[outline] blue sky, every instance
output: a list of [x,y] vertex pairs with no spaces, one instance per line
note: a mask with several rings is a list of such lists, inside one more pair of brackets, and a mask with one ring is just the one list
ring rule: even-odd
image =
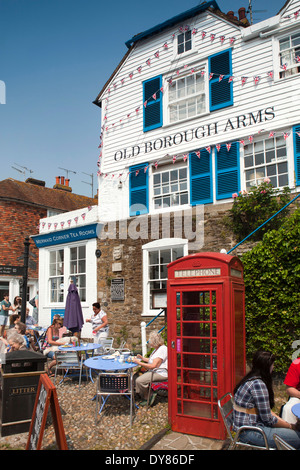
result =
[[[1,179],[12,178],[24,181],[28,176],[45,181],[48,188],[54,185],[56,176],[67,176],[67,169],[73,193],[92,196],[91,174],[93,174],[94,195],[97,189],[97,166],[100,129],[100,109],[92,103],[103,86],[127,50],[125,42],[133,36],[199,4],[194,0],[174,0],[166,2],[159,0],[144,1],[140,0],[115,1],[93,0],[0,0],[0,80],[5,83],[6,103],[0,105],[0,145]],[[285,2],[277,0],[252,1],[254,23],[278,14]],[[219,7],[225,14],[232,9],[236,14],[240,7],[248,8],[248,0],[217,0]],[[17,168],[26,174],[17,171],[11,167]]]

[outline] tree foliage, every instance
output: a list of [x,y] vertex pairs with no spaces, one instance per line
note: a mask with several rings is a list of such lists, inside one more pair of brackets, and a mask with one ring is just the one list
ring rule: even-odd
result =
[[289,217],[279,229],[267,232],[260,243],[255,248],[243,255],[242,259],[244,266],[244,271],[246,298],[246,348],[248,357],[252,357],[254,352],[260,348],[273,352],[276,357],[276,371],[285,373],[290,364],[292,356],[295,351],[292,346],[293,341],[300,340],[300,249],[299,245],[300,237],[300,207]]
[[251,240],[261,240],[265,232],[271,230],[279,228],[282,223],[282,219],[286,217],[288,210],[283,208],[290,200],[290,189],[286,188],[281,192],[276,188],[273,187],[269,179],[266,177],[260,185],[251,187],[249,191],[245,191],[233,194],[234,200],[227,223],[239,241],[241,241],[280,210],[283,209],[279,214],[251,236]]

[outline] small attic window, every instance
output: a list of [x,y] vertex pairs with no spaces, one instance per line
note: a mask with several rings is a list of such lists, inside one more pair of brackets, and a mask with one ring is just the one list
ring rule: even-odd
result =
[[183,53],[191,50],[192,48],[192,39],[191,30],[188,30],[178,35],[177,40],[177,45],[178,43],[177,50],[178,54],[182,54]]

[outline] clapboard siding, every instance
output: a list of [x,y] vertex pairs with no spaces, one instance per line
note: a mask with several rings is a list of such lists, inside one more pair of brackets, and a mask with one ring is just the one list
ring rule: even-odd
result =
[[[105,188],[115,187],[115,182],[120,176],[124,184],[121,193],[126,192],[128,168],[145,162],[152,163],[165,157],[167,153],[171,155],[179,155],[210,146],[246,138],[263,130],[266,134],[272,130],[289,128],[293,125],[299,124],[299,113],[298,109],[300,80],[299,74],[280,81],[276,75],[273,80],[266,76],[270,70],[276,71],[276,58],[274,52],[274,42],[272,34],[264,39],[257,34],[252,40],[242,40],[241,29],[235,25],[209,12],[205,12],[181,25],[168,29],[149,38],[137,42],[124,62],[102,95],[102,109],[103,143],[101,165],[101,173],[108,175],[99,179],[99,189],[105,192]],[[196,118],[170,125],[166,122],[167,92],[167,78],[176,77],[177,70],[184,71],[183,67],[187,64],[186,73],[202,64],[208,64],[209,57],[230,48],[232,52],[233,105]],[[143,81],[162,75],[163,97],[163,126],[143,133]],[[186,130],[197,129],[200,125],[206,129],[214,123],[218,123],[218,133],[205,136],[190,142],[184,140],[178,145],[145,152],[145,143],[158,141]],[[178,27],[187,25],[199,31],[193,37],[196,52],[180,57],[173,54],[176,41],[172,42],[172,34],[178,32]],[[282,12],[282,16],[291,14],[300,8],[300,0],[293,2]],[[237,116],[246,116],[246,126],[236,124]],[[291,24],[295,19],[282,18],[281,24]],[[262,121],[253,122],[261,110]],[[249,77],[244,86],[241,82],[241,76]],[[229,39],[233,35],[235,39],[234,46],[230,46]],[[254,76],[260,76],[260,82],[255,86]],[[270,114],[274,110],[275,118],[271,119],[272,115],[265,115],[266,108]],[[212,43],[209,33],[214,33],[217,37]],[[222,45],[219,39],[222,34],[226,37]],[[207,36],[202,40],[201,31],[206,31]],[[148,59],[152,60],[150,66],[145,63]],[[168,49],[164,49],[163,44],[168,43]],[[159,50],[159,59],[154,55]],[[133,146],[135,154],[130,156]],[[137,156],[138,146],[141,150]],[[229,127],[231,121],[234,128]],[[124,79],[123,86],[120,79]],[[140,65],[141,71],[137,72]],[[128,77],[133,72],[132,78]]]

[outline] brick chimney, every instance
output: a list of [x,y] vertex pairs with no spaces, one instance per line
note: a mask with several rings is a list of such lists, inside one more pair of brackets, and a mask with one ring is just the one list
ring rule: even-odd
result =
[[242,7],[238,10],[239,17],[239,21],[245,24],[245,25],[249,25],[248,19],[246,17],[246,8]]
[[72,192],[72,188],[69,185],[70,180],[68,179],[64,179],[66,178],[62,176],[58,176],[57,178],[56,176],[56,183],[53,187],[53,189],[63,190],[65,191]]

